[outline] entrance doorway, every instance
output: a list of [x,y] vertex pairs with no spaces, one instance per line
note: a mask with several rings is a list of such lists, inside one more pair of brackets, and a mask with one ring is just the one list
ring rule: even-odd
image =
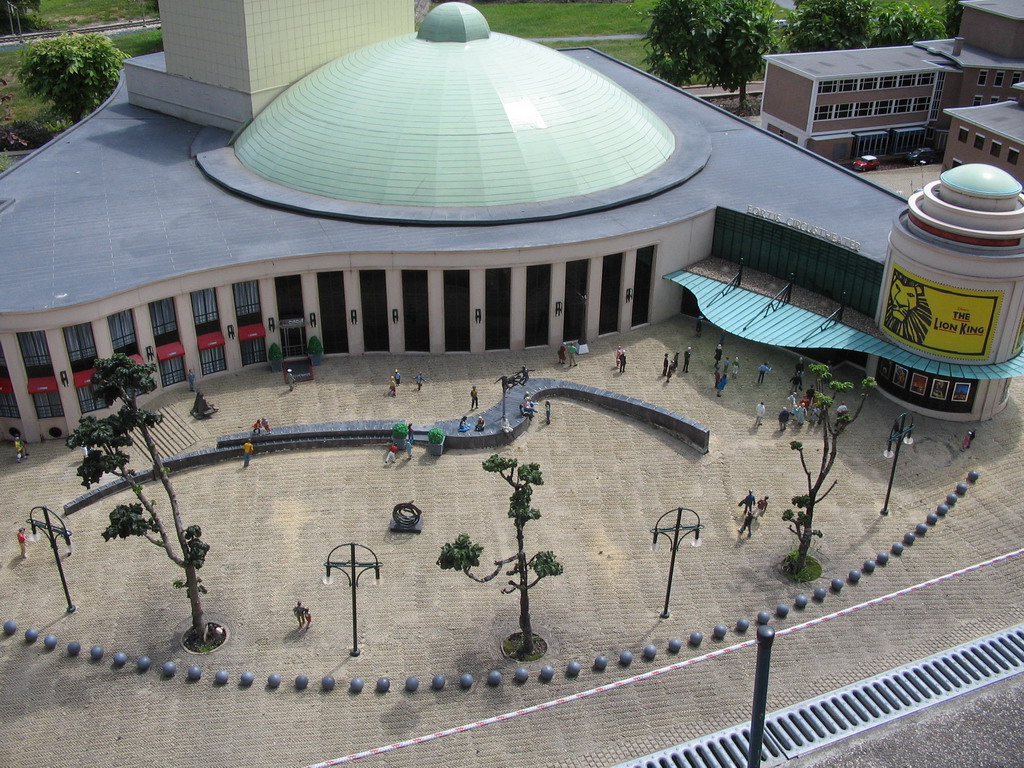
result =
[[285,358],[298,357],[306,357],[306,330],[304,325],[300,326],[284,326],[280,328],[282,350]]

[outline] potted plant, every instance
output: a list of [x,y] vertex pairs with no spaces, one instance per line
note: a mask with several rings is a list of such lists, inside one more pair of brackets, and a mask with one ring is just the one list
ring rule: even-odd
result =
[[428,451],[431,455],[438,456],[442,455],[443,451],[443,446],[446,436],[442,429],[435,427],[428,432],[428,443],[427,447]]
[[283,353],[281,348],[278,343],[274,342],[270,346],[268,350],[268,358],[273,372],[281,372],[282,366]]
[[399,445],[404,444],[409,432],[407,424],[403,422],[398,422],[393,425],[392,432],[392,442]]
[[313,366],[317,366],[321,364],[324,350],[323,345],[319,337],[314,335],[310,337],[307,343],[307,353]]

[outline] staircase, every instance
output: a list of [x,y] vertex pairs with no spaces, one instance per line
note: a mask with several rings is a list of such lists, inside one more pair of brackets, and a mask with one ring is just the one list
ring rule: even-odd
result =
[[[192,429],[192,419],[183,415],[174,407],[167,407],[159,411],[163,417],[162,422],[152,429],[151,433],[161,456],[165,459],[194,449],[202,438]],[[144,442],[133,434],[132,440],[138,450],[145,456],[146,452]]]

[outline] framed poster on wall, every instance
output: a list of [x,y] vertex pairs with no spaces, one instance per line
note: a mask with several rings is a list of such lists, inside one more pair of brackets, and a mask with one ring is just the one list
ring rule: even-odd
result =
[[936,379],[932,382],[931,394],[931,398],[946,401],[950,382],[948,380]]
[[967,382],[958,382],[954,384],[951,401],[956,402],[967,402],[969,398],[971,388],[971,384]]
[[908,369],[902,366],[894,365],[894,369],[892,381],[894,385],[901,388],[905,388],[907,384],[908,374]]
[[914,373],[911,379],[910,391],[914,394],[923,396],[926,392],[928,379],[925,375]]

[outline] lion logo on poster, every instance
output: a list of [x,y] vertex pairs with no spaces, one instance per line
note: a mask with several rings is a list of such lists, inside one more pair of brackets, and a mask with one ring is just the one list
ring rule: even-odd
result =
[[911,279],[897,271],[894,271],[884,315],[884,327],[894,334],[915,344],[923,344],[932,321],[932,314],[925,291],[925,285]]

